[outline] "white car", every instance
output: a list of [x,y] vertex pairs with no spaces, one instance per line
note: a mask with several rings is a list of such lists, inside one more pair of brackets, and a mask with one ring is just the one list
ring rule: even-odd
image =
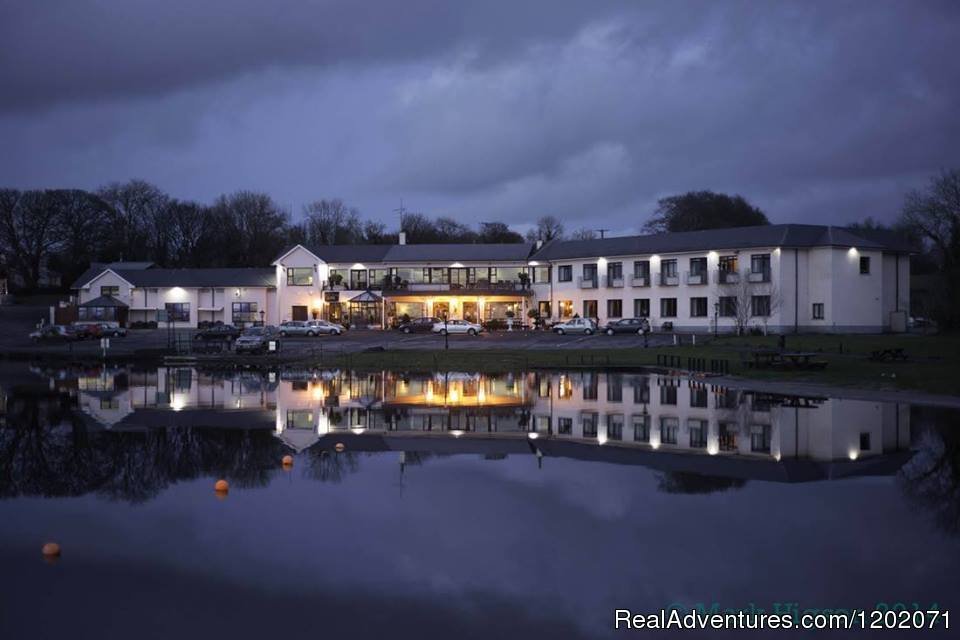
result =
[[432,332],[440,335],[451,334],[458,334],[477,335],[483,330],[481,325],[463,320],[456,319],[454,320],[449,320],[445,323],[441,321],[433,324]]
[[[324,320],[312,320],[307,322],[307,324],[314,333],[318,335],[323,334],[340,335],[346,330],[342,325]],[[307,335],[312,335],[308,333]]]
[[597,325],[592,319],[586,318],[574,318],[564,322],[553,326],[551,330],[559,335],[563,335],[567,333],[581,333],[585,335],[591,335],[597,331]]

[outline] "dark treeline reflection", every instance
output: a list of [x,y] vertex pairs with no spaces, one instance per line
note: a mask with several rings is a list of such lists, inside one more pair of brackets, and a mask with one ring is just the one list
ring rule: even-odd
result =
[[746,485],[747,481],[739,478],[729,478],[684,472],[669,472],[657,475],[657,485],[659,490],[666,493],[681,494],[706,494],[741,489]]
[[899,470],[898,479],[905,494],[920,508],[930,513],[939,528],[954,535],[960,534],[960,430],[957,426],[956,411],[921,408],[914,410],[914,419],[920,433],[915,449],[917,453]]
[[174,483],[206,476],[225,477],[239,487],[266,486],[287,449],[269,431],[210,428],[173,428],[118,432],[88,428],[78,416],[68,416],[66,421],[51,422],[42,419],[42,403],[22,403],[17,415],[7,417],[18,420],[18,426],[0,429],[0,497],[37,496],[51,497],[76,496],[93,493],[112,499],[136,502],[149,500]]

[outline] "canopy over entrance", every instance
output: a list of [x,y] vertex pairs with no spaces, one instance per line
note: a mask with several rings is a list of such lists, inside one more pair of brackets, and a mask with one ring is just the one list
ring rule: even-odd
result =
[[128,305],[121,301],[109,295],[103,295],[94,299],[78,305],[78,320],[85,321],[104,321],[115,322],[125,325],[127,319]]

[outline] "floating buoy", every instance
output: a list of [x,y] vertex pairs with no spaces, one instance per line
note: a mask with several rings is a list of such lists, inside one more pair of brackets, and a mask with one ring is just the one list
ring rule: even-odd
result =
[[52,542],[48,542],[43,545],[42,549],[42,553],[45,558],[50,559],[54,559],[59,558],[61,554],[61,550],[59,544]]
[[214,488],[217,493],[227,493],[229,490],[229,485],[227,481],[223,479],[220,479],[216,481]]
[[294,460],[292,456],[290,455],[285,455],[282,459],[282,465],[285,467],[289,467],[293,466]]
[[343,452],[346,448],[344,444],[342,443],[336,443],[335,447],[334,447],[337,452]]

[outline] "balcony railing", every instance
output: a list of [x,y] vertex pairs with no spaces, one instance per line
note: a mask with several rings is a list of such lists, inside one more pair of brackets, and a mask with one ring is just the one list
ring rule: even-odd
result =
[[607,288],[624,288],[624,280],[622,276],[615,276],[607,275]]
[[506,292],[527,293],[531,292],[530,284],[518,281],[510,281],[502,280],[497,282],[481,279],[471,283],[412,283],[405,281],[379,283],[385,293],[408,292],[412,293],[443,292],[465,293],[470,292]]
[[689,285],[703,285],[707,284],[707,276],[706,272],[700,271],[695,272],[691,271],[686,273],[686,283]]
[[752,283],[763,283],[770,282],[771,278],[770,270],[761,270],[763,271],[755,272],[751,271],[748,276],[748,281]]
[[596,289],[598,286],[598,282],[596,277],[584,277],[582,276],[578,278],[578,282],[579,288],[584,289]]
[[650,279],[648,275],[634,275],[632,278],[631,283],[633,287],[646,287],[650,286]]
[[738,284],[740,281],[740,274],[735,271],[718,270],[717,275],[717,282],[720,284]]
[[680,277],[676,274],[660,273],[660,286],[675,286],[679,285]]

